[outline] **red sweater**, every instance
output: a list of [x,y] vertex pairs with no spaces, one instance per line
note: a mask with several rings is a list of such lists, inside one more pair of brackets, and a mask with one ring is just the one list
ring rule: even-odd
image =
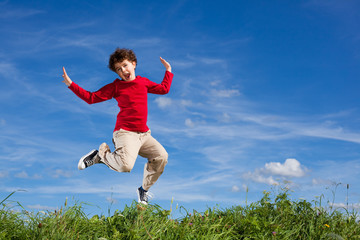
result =
[[147,93],[160,94],[166,94],[169,92],[173,77],[173,73],[166,71],[163,81],[159,84],[155,83],[144,77],[137,76],[134,80],[129,82],[117,79],[113,82],[104,86],[96,92],[90,92],[85,90],[73,82],[69,87],[76,95],[89,104],[105,101],[113,98],[117,101],[120,108],[120,111],[117,116],[116,124],[114,130],[115,132],[121,128],[129,131],[140,132],[145,132],[149,130],[147,123],[148,108],[147,107]]

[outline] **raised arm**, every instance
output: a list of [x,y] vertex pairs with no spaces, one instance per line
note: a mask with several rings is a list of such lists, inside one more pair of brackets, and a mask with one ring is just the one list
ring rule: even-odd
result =
[[64,78],[63,82],[68,86],[70,90],[74,92],[76,95],[89,104],[91,104],[101,102],[108,100],[112,98],[114,93],[114,89],[113,83],[108,84],[97,91],[95,92],[91,92],[86,90],[82,88],[70,79],[66,72],[65,68],[63,66],[63,73],[62,77]]
[[160,57],[160,60],[166,69],[165,75],[162,82],[159,84],[149,81],[148,90],[149,93],[158,94],[167,94],[170,90],[171,85],[173,77],[173,73],[171,71],[171,65],[164,59]]

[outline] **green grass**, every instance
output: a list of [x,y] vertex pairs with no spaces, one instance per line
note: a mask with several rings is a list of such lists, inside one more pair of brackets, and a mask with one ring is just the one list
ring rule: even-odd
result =
[[76,203],[72,206],[68,206],[67,201],[59,211],[37,212],[28,212],[18,203],[14,204],[21,207],[23,211],[17,211],[7,202],[12,193],[0,203],[0,239],[85,239],[182,239],[293,239],[360,239],[360,225],[357,212],[321,207],[321,200],[309,202],[305,200],[294,201],[290,200],[289,191],[283,189],[272,197],[270,192],[264,192],[263,197],[258,201],[245,206],[236,206],[225,209],[209,208],[204,212],[191,211],[191,213],[182,208],[183,218],[173,219],[171,210],[166,210],[157,205],[140,206],[135,201],[129,206],[125,206],[122,211],[116,210],[112,216],[88,216],[84,213],[82,204]]

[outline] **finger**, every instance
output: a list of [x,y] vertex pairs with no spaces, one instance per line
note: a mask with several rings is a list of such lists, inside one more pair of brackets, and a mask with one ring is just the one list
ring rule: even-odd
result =
[[62,76],[67,76],[67,74],[65,68],[66,67],[63,67],[63,71],[64,75]]

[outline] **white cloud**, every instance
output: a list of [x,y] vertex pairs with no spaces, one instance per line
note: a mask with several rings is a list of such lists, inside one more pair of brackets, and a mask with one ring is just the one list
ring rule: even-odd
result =
[[315,178],[313,179],[312,180],[312,184],[315,185],[330,185],[334,183],[333,181],[325,179]]
[[233,192],[240,192],[240,188],[238,186],[234,185],[231,190]]
[[0,62],[0,74],[4,76],[6,78],[4,79],[9,78],[13,79],[14,77],[14,75],[16,71],[16,69],[13,64],[12,64],[5,62]]
[[32,178],[35,179],[41,179],[42,177],[42,176],[38,174],[34,174]]
[[349,203],[348,205],[345,203],[330,203],[329,201],[329,206],[332,206],[334,208],[339,208],[348,209],[346,208],[355,209],[360,209],[360,203]]
[[62,177],[68,178],[72,176],[72,173],[69,171],[65,171],[61,169],[56,169],[54,174],[52,176],[53,178],[57,178]]
[[278,162],[274,162],[266,163],[265,166],[265,170],[269,172],[270,174],[288,177],[301,177],[305,175],[305,169],[301,166],[300,162],[295,159],[290,158],[286,160],[284,164],[282,164]]
[[249,180],[259,183],[264,183],[270,185],[279,185],[279,182],[275,180],[274,180],[272,176],[267,176],[267,177],[262,175],[261,171],[257,170],[256,169],[254,173],[250,172],[243,174],[242,178]]
[[[286,117],[278,115],[254,114],[243,113],[238,111],[238,106],[231,106],[228,110],[233,110],[233,116],[240,120],[250,122],[269,129],[278,129],[286,133],[287,137],[291,138],[297,136],[301,136],[314,137],[332,139],[351,142],[360,143],[360,133],[356,131],[346,129],[341,126],[337,126],[334,121],[331,121],[331,119],[326,119],[329,117],[338,117],[344,115],[344,111],[342,111],[336,115],[314,116],[301,118],[297,117],[296,119],[290,117]],[[220,106],[223,108],[225,106]]]
[[208,65],[216,64],[220,64],[225,65],[226,63],[226,61],[222,59],[213,58],[207,57],[201,57],[203,58],[199,58],[200,62],[201,62]]
[[163,42],[164,41],[160,38],[156,37],[151,37],[147,38],[143,38],[133,39],[132,41],[134,46],[151,47],[158,46],[162,44]]
[[0,178],[4,178],[8,177],[8,172],[4,171],[0,171]]
[[118,200],[113,198],[114,197],[107,197],[106,200],[108,202],[111,204],[115,204],[118,203]]
[[305,176],[307,169],[303,166],[296,159],[288,158],[283,164],[279,162],[274,162],[266,163],[264,168],[257,169],[253,172],[248,172],[243,174],[243,178],[256,182],[261,183],[265,183],[271,185],[277,185],[280,183],[274,179],[275,176],[283,179],[284,180],[288,178],[295,177],[301,177]]
[[24,171],[21,172],[14,175],[14,176],[18,178],[25,178],[23,179],[29,178],[29,175]]
[[188,127],[192,128],[196,125],[195,124],[191,119],[187,118],[185,121],[185,125]]
[[182,100],[181,99],[180,104],[185,107],[188,106],[192,106],[193,104],[194,103],[190,100]]
[[296,129],[294,125],[293,129],[294,133],[301,135],[308,136],[323,138],[335,139],[345,141],[360,143],[360,134],[355,132],[353,132],[346,130],[341,127],[331,127],[319,125],[320,126],[308,126],[303,127],[299,126],[300,127]]
[[191,61],[187,61],[183,60],[185,61],[179,60],[172,60],[171,62],[171,66],[172,65],[177,68],[181,68],[186,69],[184,68],[189,68],[193,67],[196,63]]
[[223,113],[221,117],[219,119],[220,123],[221,122],[227,123],[230,122],[231,118],[229,114],[227,113]]
[[39,14],[43,13],[45,12],[40,10],[34,9],[6,9],[6,11],[3,7],[4,10],[0,12],[0,18],[6,19],[23,18]]
[[55,207],[46,206],[38,204],[34,205],[27,205],[27,207],[31,209],[42,210],[55,210],[59,209]]
[[33,174],[35,175],[31,176],[25,171],[21,171],[23,172],[20,172],[14,175],[16,178],[31,179],[41,179],[42,177],[42,176],[38,174]]
[[220,84],[220,80],[217,80],[210,82],[210,86],[216,86]]
[[158,105],[158,107],[163,108],[170,107],[168,106],[172,105],[172,101],[171,98],[165,97],[159,97],[155,99],[155,101]]
[[211,94],[216,97],[220,97],[227,98],[235,96],[239,96],[240,94],[239,90],[235,89],[230,89],[226,90],[213,90],[212,89]]

